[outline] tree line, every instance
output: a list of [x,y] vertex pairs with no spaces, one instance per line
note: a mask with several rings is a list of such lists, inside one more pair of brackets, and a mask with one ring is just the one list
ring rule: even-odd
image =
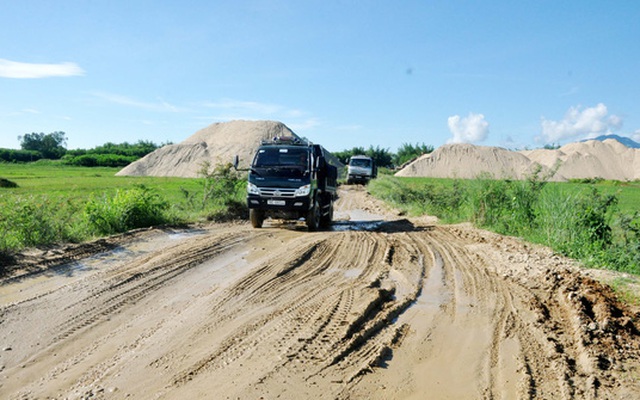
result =
[[416,143],[415,145],[410,143],[403,143],[395,154],[388,149],[370,146],[367,150],[363,147],[355,147],[351,149],[332,153],[333,155],[346,164],[351,156],[358,155],[365,155],[371,157],[379,167],[392,168],[401,166],[407,162],[416,158],[424,154],[430,153],[434,151],[434,147],[423,143]]
[[[163,146],[149,141],[140,140],[133,144],[126,142],[118,144],[109,142],[91,149],[74,149],[69,151],[66,147],[67,141],[66,132],[57,131],[48,134],[40,133],[30,133],[18,137],[21,146],[20,150],[0,148],[0,161],[9,162],[33,162],[41,159],[58,160],[65,164],[71,165],[92,167],[96,166],[117,167],[123,167]],[[352,155],[366,155],[372,157],[378,166],[389,168],[398,167],[415,158],[433,151],[435,147],[421,143],[403,143],[395,154],[386,148],[370,146],[367,150],[363,147],[358,147],[333,153],[339,160],[346,163]]]
[[0,161],[9,162],[33,162],[41,159],[58,160],[65,164],[71,165],[92,167],[96,166],[123,167],[163,146],[149,141],[141,140],[133,144],[126,142],[118,144],[109,142],[91,149],[76,149],[70,150],[66,149],[67,140],[66,133],[61,131],[49,133],[31,133],[19,136],[20,150],[0,148]]

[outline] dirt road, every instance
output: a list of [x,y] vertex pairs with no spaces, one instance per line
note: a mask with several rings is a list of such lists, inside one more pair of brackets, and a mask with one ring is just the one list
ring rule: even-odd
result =
[[462,225],[443,226],[426,219],[404,220],[370,199],[362,187],[343,188],[336,212],[337,223],[331,231],[308,233],[301,227],[266,222],[264,229],[253,229],[247,224],[228,224],[188,230],[149,230],[84,246],[31,256],[31,268],[4,280],[0,288],[0,398],[187,399],[299,399],[303,398],[374,399],[605,399],[640,398],[640,337],[634,322],[635,315],[613,300],[610,290],[582,275],[570,262],[544,249]]

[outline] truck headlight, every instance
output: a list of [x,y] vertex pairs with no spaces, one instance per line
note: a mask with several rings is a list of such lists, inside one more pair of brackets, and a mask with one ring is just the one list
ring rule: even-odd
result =
[[308,184],[298,188],[295,192],[294,196],[305,196],[309,195],[311,186],[312,185]]
[[247,190],[248,194],[260,195],[260,189],[254,184],[249,182],[247,186]]

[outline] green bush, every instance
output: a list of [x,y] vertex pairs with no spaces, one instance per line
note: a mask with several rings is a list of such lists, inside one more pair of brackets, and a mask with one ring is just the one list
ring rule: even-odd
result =
[[0,239],[0,252],[9,252],[19,250],[26,247],[51,244],[66,241],[72,242],[82,240],[85,236],[80,227],[80,220],[78,216],[79,204],[70,200],[55,200],[42,196],[0,196]]
[[201,165],[199,173],[202,180],[202,200],[201,205],[204,215],[207,220],[220,221],[225,221],[244,217],[248,214],[248,210],[245,199],[246,193],[246,181],[240,178],[239,174],[233,167],[231,163],[222,164],[218,164],[212,167],[210,163],[206,162]]
[[119,190],[111,197],[105,196],[92,198],[85,207],[85,213],[89,224],[98,234],[111,234],[123,232],[132,229],[163,224],[171,222],[171,218],[168,214],[169,204],[154,191],[141,185],[131,189]]
[[29,162],[36,161],[42,158],[42,154],[38,151],[32,150],[17,150],[4,148],[0,148],[0,161],[11,162]]
[[91,167],[123,167],[128,165],[139,158],[135,156],[129,156],[113,154],[86,154],[77,156],[65,155],[63,158],[64,163],[68,165]]
[[14,182],[10,180],[3,178],[0,177],[0,188],[16,188],[18,187],[17,183]]

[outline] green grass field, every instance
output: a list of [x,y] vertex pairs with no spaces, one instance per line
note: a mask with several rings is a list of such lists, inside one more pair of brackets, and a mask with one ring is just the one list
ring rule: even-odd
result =
[[126,176],[120,177],[115,175],[121,168],[65,166],[57,163],[30,163],[28,164],[0,164],[0,177],[8,179],[18,184],[18,188],[10,189],[0,189],[0,193],[11,193],[15,195],[44,195],[62,198],[87,198],[92,195],[99,194],[111,194],[120,189],[128,189],[140,184],[158,191],[170,201],[179,202],[183,200],[182,188],[195,192],[202,189],[202,179],[163,177],[136,177]]

